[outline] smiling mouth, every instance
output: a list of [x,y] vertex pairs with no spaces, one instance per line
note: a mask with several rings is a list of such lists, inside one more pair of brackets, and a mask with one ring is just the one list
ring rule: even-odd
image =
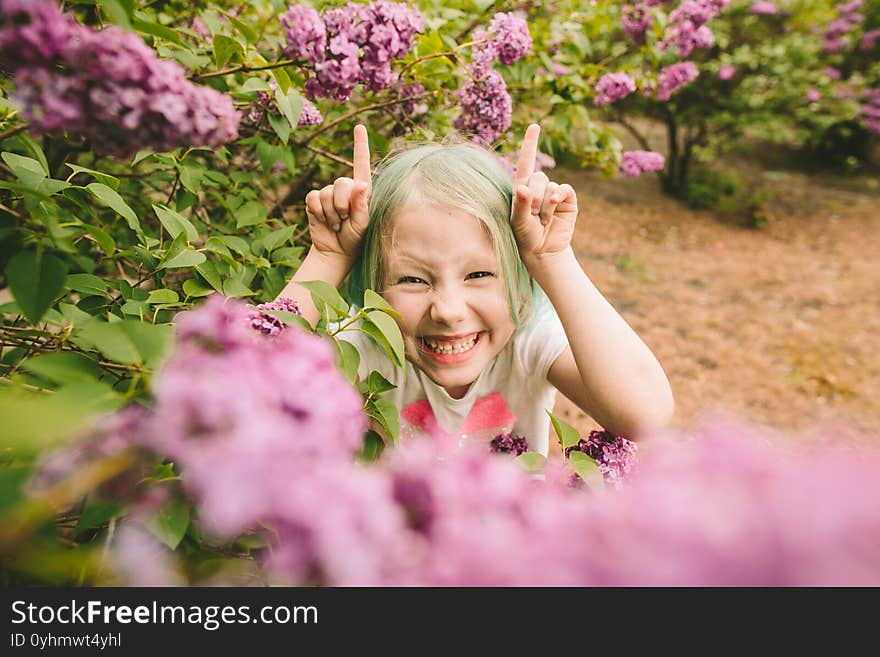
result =
[[420,337],[420,342],[423,350],[431,354],[440,355],[451,355],[462,354],[472,350],[479,341],[483,332],[482,331],[454,340],[430,338],[423,336]]

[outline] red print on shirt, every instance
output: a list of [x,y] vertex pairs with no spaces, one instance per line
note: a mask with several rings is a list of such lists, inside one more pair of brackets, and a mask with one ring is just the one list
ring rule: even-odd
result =
[[405,407],[401,412],[401,435],[408,436],[426,434],[441,445],[451,449],[461,445],[466,440],[471,442],[476,441],[487,443],[497,435],[511,432],[517,417],[510,409],[500,392],[494,392],[476,401],[456,434],[449,434],[439,424],[428,400],[420,400]]

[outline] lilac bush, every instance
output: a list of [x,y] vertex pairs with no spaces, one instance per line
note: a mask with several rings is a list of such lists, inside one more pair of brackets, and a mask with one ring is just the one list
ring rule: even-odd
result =
[[3,20],[0,30],[0,66],[14,74],[17,88],[11,99],[20,106],[25,117],[34,127],[53,132],[69,131],[85,135],[97,150],[125,157],[142,148],[169,150],[179,146],[218,146],[237,138],[239,117],[231,98],[209,87],[196,86],[187,80],[184,69],[175,62],[160,59],[137,35],[114,26],[98,31],[79,24],[69,15],[62,14],[51,0],[3,0],[0,4]]
[[624,152],[621,159],[620,170],[622,174],[631,177],[635,177],[644,173],[662,170],[664,165],[665,160],[663,156],[654,152],[637,150]]
[[362,84],[373,91],[383,90],[396,81],[396,76],[391,69],[391,62],[406,55],[412,47],[415,35],[424,31],[424,19],[419,11],[403,3],[378,0],[368,5],[350,3],[342,7],[329,9],[321,15],[313,9],[296,4],[281,16],[280,20],[286,31],[285,54],[291,57],[305,59],[313,68],[315,76],[306,82],[305,91],[310,100],[326,97],[341,102],[348,100],[357,85]]

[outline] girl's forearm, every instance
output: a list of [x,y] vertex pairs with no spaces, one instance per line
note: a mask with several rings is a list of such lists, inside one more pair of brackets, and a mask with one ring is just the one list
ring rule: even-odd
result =
[[307,289],[298,283],[303,282],[321,280],[338,288],[350,271],[351,263],[324,255],[312,248],[295,274],[278,296],[292,298],[299,307],[303,316],[314,329],[319,318],[319,314],[311,299],[311,295]]
[[570,247],[565,251],[537,262],[526,263],[531,274],[548,296],[559,316],[566,333],[585,390],[594,407],[590,411],[596,421],[606,427],[624,427],[632,433],[665,425],[671,420],[674,404],[669,382],[660,364],[647,346],[591,282]]

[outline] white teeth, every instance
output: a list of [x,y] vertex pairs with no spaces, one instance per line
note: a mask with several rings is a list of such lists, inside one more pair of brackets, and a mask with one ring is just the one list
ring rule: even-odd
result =
[[448,342],[438,343],[424,339],[424,343],[434,352],[440,354],[444,354],[461,353],[470,350],[476,342],[478,335],[477,333],[470,338],[461,342],[450,343]]

